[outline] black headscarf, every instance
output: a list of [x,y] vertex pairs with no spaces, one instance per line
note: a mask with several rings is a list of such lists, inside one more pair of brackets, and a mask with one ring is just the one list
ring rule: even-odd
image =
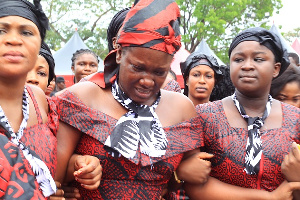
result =
[[181,70],[184,80],[185,89],[184,87],[184,93],[187,97],[188,93],[188,88],[186,84],[187,79],[191,70],[192,69],[197,66],[202,65],[206,65],[210,67],[215,73],[215,77],[216,83],[222,79],[222,75],[223,75],[219,65],[215,57],[208,55],[203,54],[198,52],[194,52],[188,56],[185,62],[181,62],[180,65]]
[[54,72],[55,64],[54,59],[51,52],[49,47],[48,46],[45,42],[42,42],[40,52],[39,50],[39,54],[45,58],[49,66],[49,71],[48,84],[48,86],[53,79],[54,77]]
[[49,21],[42,9],[42,7],[40,3],[40,0],[34,0],[34,5],[28,1],[26,0],[0,0],[0,17],[13,16],[19,16],[27,19],[33,21],[31,22],[35,23],[39,30],[40,31],[41,39],[44,40],[46,34],[46,30],[50,29],[49,28]]
[[279,76],[286,70],[290,63],[287,51],[282,44],[280,38],[274,33],[263,28],[259,27],[253,27],[255,28],[250,28],[243,31],[236,36],[233,40],[230,46],[228,54],[230,58],[232,50],[240,43],[244,41],[256,41],[265,46],[270,50],[271,50],[275,57],[275,61],[281,63],[281,68],[278,76],[277,77]]

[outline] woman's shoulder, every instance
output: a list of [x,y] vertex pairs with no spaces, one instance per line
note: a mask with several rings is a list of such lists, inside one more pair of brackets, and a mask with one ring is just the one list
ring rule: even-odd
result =
[[196,116],[196,114],[195,107],[190,99],[181,93],[164,90],[161,90],[162,97],[161,102],[164,112],[168,112],[170,118],[172,116],[177,116],[177,117],[179,121],[178,122],[184,121]]
[[48,113],[48,102],[45,94],[43,90],[37,86],[33,85],[26,85],[27,89],[28,87],[28,92],[31,93],[31,91],[33,95],[34,96],[30,95],[32,99],[35,104],[35,102],[37,103],[40,110],[42,112]]

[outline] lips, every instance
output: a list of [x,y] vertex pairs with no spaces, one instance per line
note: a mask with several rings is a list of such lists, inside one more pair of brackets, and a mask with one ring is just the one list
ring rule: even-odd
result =
[[9,61],[9,62],[16,63],[20,62],[24,57],[24,55],[23,54],[19,52],[11,51],[12,52],[8,52],[4,54],[3,53],[3,57]]
[[200,93],[206,92],[207,90],[207,88],[203,87],[196,87],[196,91]]

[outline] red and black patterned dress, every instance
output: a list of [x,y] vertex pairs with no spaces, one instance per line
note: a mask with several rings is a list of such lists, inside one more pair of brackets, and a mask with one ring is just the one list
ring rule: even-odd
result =
[[0,134],[0,199],[30,200],[45,199],[40,190],[39,191],[39,186],[35,179],[34,173],[32,172],[31,167],[29,163],[23,155],[21,150],[17,146],[10,142],[6,136]]
[[227,119],[223,108],[222,101],[217,101],[206,104],[201,104],[196,107],[200,122],[204,124],[199,131],[204,133],[204,143],[206,152],[214,154],[214,156],[211,160],[212,166],[211,176],[214,177],[223,182],[234,185],[247,188],[260,189],[268,191],[273,191],[283,182],[284,178],[281,172],[281,164],[284,158],[284,156],[288,154],[293,141],[299,144],[300,138],[300,109],[287,104],[281,103],[283,116],[282,126],[278,128],[266,130],[261,130],[261,135],[263,155],[261,160],[260,171],[257,175],[249,175],[244,171],[245,153],[248,130],[243,128],[237,128],[231,127]]
[[165,188],[173,172],[179,164],[182,158],[184,152],[200,147],[202,145],[198,134],[199,124],[194,119],[172,126],[164,128],[168,142],[166,153],[162,158],[152,158],[139,152],[137,153],[140,158],[141,162],[136,164],[122,156],[119,158],[114,158],[104,150],[104,144],[107,138],[114,128],[118,120],[106,114],[94,109],[88,107],[71,92],[67,91],[58,97],[59,112],[61,120],[79,130],[83,133],[76,149],[76,153],[84,155],[92,155],[99,158],[103,169],[101,183],[98,190],[90,191],[83,188],[75,182],[73,184],[78,188],[83,199],[159,199],[163,188]]
[[162,89],[170,91],[178,92],[181,93],[181,89],[179,83],[173,79],[171,79]]
[[[31,99],[32,99],[35,109],[37,117],[38,123],[30,127],[24,129],[23,136],[21,139],[22,143],[24,144],[38,155],[42,161],[46,164],[49,169],[51,173],[52,177],[54,177],[56,168],[57,158],[57,145],[56,134],[58,127],[58,122],[59,122],[55,104],[52,101],[48,100],[49,107],[48,120],[46,123],[43,123],[41,113],[39,109],[38,104],[30,87],[26,87]],[[4,134],[3,129],[0,129],[0,134]]]

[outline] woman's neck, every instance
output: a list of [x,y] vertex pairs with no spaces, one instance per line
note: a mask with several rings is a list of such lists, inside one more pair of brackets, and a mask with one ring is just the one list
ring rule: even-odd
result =
[[251,117],[262,116],[265,110],[268,99],[268,94],[263,96],[257,97],[252,97],[246,96],[238,91],[236,91],[236,95],[239,102],[243,107],[244,108],[247,115]]

